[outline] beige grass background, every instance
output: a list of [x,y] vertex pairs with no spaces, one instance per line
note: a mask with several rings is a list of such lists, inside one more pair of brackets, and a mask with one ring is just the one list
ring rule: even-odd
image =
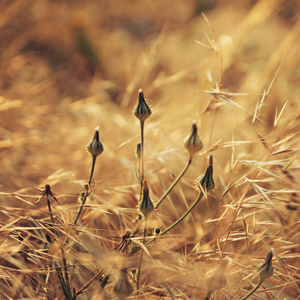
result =
[[[139,124],[131,112],[138,98],[138,90],[142,88],[153,112],[145,127],[145,175],[149,181],[152,199],[156,202],[189,159],[182,143],[189,133],[192,121],[196,120],[204,147],[183,179],[152,217],[150,227],[166,228],[185,212],[197,196],[192,180],[204,173],[209,153],[214,156],[214,176],[216,187],[189,218],[149,249],[150,257],[145,255],[142,267],[142,291],[140,299],[203,299],[206,292],[204,276],[223,256],[234,259],[228,271],[227,288],[214,294],[214,299],[241,299],[258,280],[254,275],[257,263],[264,259],[270,248],[278,255],[273,259],[275,273],[252,299],[297,299],[299,292],[299,228],[299,194],[300,66],[299,51],[300,39],[299,4],[297,0],[223,1],[188,0],[182,1],[77,1],[17,0],[0,2],[0,149],[1,153],[0,184],[0,295],[5,299],[62,299],[63,295],[56,273],[49,266],[52,259],[60,259],[59,240],[47,252],[43,251],[45,223],[50,221],[45,199],[34,205],[40,194],[29,185],[41,188],[48,183],[60,201],[53,209],[63,235],[70,235],[84,247],[84,251],[65,244],[72,286],[78,291],[99,269],[104,268],[111,277],[103,292],[98,283],[77,298],[84,299],[113,298],[112,289],[121,267],[136,268],[138,257],[118,256],[112,249],[117,245],[120,228],[133,229],[139,195],[139,184],[136,175],[135,147],[139,140]],[[89,177],[91,158],[85,148],[99,124],[104,153],[98,158],[94,176],[94,191],[89,199],[79,225],[71,225],[78,208],[77,198]]]

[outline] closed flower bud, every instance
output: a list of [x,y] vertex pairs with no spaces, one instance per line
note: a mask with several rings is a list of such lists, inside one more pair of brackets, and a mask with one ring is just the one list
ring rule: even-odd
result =
[[87,149],[90,154],[94,157],[96,157],[102,153],[104,149],[102,144],[99,139],[99,125],[95,130],[95,134],[93,140],[87,145]]
[[196,153],[200,151],[203,147],[203,145],[197,132],[197,129],[196,122],[194,119],[191,132],[191,134],[185,139],[184,144],[185,148],[187,149],[190,154],[190,158],[192,159],[195,154]]
[[138,103],[135,108],[134,111],[134,115],[141,121],[145,121],[152,113],[151,109],[150,108],[146,102],[144,96],[143,92],[140,88],[139,93],[139,98]]
[[81,204],[83,202],[85,195],[86,197],[86,192],[81,192],[79,198],[78,197],[78,202]]
[[257,269],[258,269],[259,274],[260,278],[262,281],[272,276],[274,271],[273,272],[272,259],[273,255],[271,251],[270,251],[267,256],[264,262],[259,265]]
[[213,157],[214,156],[210,155],[209,160],[209,164],[204,175],[200,176],[196,181],[196,184],[198,188],[199,189],[201,190],[200,184],[204,190],[208,191],[214,188],[215,186],[213,178]]
[[154,210],[154,205],[151,199],[150,200],[148,184],[147,178],[143,180],[142,194],[142,198],[139,205],[139,209],[140,211],[145,217]]
[[161,229],[157,227],[157,228],[154,229],[154,235],[156,236],[160,234],[161,230]]
[[226,278],[225,273],[227,266],[231,263],[232,259],[228,257],[226,257],[221,261],[220,261],[218,266],[214,269],[208,272],[205,277],[207,287],[209,292],[211,293],[215,291],[223,288],[226,286],[227,282]]
[[127,276],[127,271],[126,269],[122,269],[118,280],[114,286],[113,289],[114,294],[121,299],[125,299],[130,296],[133,292],[133,287],[130,283]]

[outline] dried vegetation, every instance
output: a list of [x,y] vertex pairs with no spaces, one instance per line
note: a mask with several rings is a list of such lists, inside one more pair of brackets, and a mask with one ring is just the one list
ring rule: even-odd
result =
[[[297,299],[300,289],[300,203],[299,199],[300,65],[299,53],[300,37],[300,17],[299,2],[295,0],[221,1],[190,0],[182,1],[80,1],[17,0],[0,2],[0,148],[1,154],[0,185],[0,298],[8,299],[108,299],[129,297],[153,299],[242,299],[260,282],[256,267],[272,251],[273,272],[252,295],[252,299]],[[189,158],[183,144],[194,119],[204,148],[195,154],[183,177],[149,217],[143,229],[139,224],[138,210],[141,188],[148,189],[154,206],[187,164]],[[140,138],[139,123],[132,113],[137,101],[139,88],[142,88],[153,113],[145,123],[144,158],[144,181],[140,182],[141,170],[135,154]],[[92,159],[85,149],[98,125],[104,151],[97,159],[91,184],[87,187]],[[209,155],[214,157],[214,190],[195,191],[194,180],[205,172]],[[192,212],[174,228],[159,238],[155,239],[185,213],[202,191],[205,195]],[[217,274],[223,260],[230,260],[216,291],[207,291],[208,287],[216,286],[209,274]],[[85,197],[83,208],[76,222],[74,220]]]

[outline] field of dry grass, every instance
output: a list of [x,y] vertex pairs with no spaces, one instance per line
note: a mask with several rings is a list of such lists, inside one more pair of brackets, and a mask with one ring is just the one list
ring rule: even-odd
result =
[[[132,299],[205,299],[208,289],[207,280],[209,272],[230,258],[231,262],[221,276],[226,277],[226,286],[211,293],[211,299],[242,299],[260,281],[257,266],[272,252],[273,272],[249,299],[299,299],[300,289],[300,203],[299,199],[300,95],[300,3],[296,0],[250,0],[120,1],[92,1],[6,0],[0,2],[0,160],[0,299],[123,299],[128,296]],[[139,97],[141,88],[153,113],[145,122],[144,159],[144,176],[148,182],[150,197],[155,205],[189,161],[189,152],[182,146],[195,120],[203,147],[194,157],[186,173],[155,211],[147,217],[147,227],[143,234],[143,218],[138,216],[141,187],[140,179],[141,168],[137,162],[136,147],[140,140],[140,121],[132,114]],[[213,155],[213,176],[215,188],[205,192],[200,202],[185,219],[165,234],[160,235],[187,211],[201,192],[195,189],[195,180],[206,171],[209,155]],[[93,136],[97,125],[104,151],[97,159],[91,184],[87,187],[91,169],[92,157],[85,148]],[[74,221],[84,198],[85,202],[78,221]],[[120,279],[127,277],[129,282],[120,289]]]

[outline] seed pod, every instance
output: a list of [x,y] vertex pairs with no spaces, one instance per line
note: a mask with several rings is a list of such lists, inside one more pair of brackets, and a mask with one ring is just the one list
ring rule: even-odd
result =
[[191,134],[185,139],[184,144],[185,148],[187,149],[190,154],[190,158],[192,159],[195,154],[196,153],[200,151],[203,147],[202,141],[201,141],[197,131],[196,121],[194,119],[191,132]]
[[127,272],[126,268],[121,270],[119,278],[115,285],[114,284],[113,290],[114,294],[120,299],[124,299],[130,296],[133,292],[133,287],[130,283],[127,276]]
[[227,282],[226,278],[225,273],[227,266],[231,263],[232,259],[228,257],[226,257],[221,261],[220,261],[218,266],[214,269],[208,272],[205,277],[207,287],[209,292],[211,293],[215,291],[223,288],[226,286]]
[[259,273],[260,279],[260,280],[264,280],[272,276],[274,271],[273,272],[272,259],[273,255],[271,251],[270,251],[267,256],[264,262],[260,264],[257,268]]
[[209,160],[209,164],[204,175],[200,176],[196,181],[196,184],[198,188],[199,189],[201,190],[200,184],[204,190],[208,191],[214,188],[215,186],[213,178],[213,157],[214,156],[210,155]]
[[158,226],[157,228],[154,229],[154,235],[156,236],[160,234],[161,230]]
[[102,153],[104,149],[102,144],[99,139],[99,127],[98,125],[95,129],[95,133],[92,141],[87,145],[87,149],[90,154],[94,157],[96,157]]
[[154,209],[154,205],[151,199],[150,200],[148,184],[147,178],[143,180],[142,194],[142,198],[139,205],[139,209],[142,214],[146,217],[147,217],[149,213],[151,213]]
[[137,104],[134,110],[134,115],[141,121],[145,121],[152,113],[151,109],[150,108],[146,102],[146,101],[144,97],[143,91],[140,88],[139,93],[139,99]]

